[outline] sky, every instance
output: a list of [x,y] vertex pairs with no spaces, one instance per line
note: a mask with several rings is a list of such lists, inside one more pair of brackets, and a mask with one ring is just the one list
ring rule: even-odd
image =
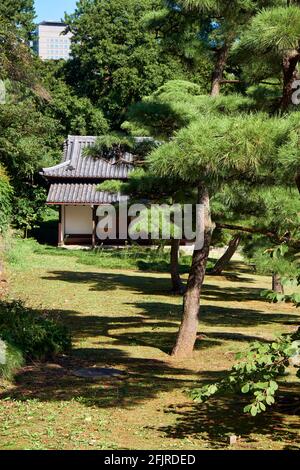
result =
[[76,0],[35,0],[35,6],[37,17],[36,22],[47,21],[59,21],[64,18],[64,12],[71,13],[74,11],[76,4]]

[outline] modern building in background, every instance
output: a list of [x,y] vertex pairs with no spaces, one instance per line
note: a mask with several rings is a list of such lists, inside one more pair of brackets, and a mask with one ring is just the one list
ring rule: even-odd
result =
[[42,60],[56,60],[63,59],[67,60],[70,56],[71,42],[72,33],[63,34],[66,28],[66,24],[58,22],[49,22],[45,21],[40,23],[37,27],[37,38],[34,44],[34,48]]

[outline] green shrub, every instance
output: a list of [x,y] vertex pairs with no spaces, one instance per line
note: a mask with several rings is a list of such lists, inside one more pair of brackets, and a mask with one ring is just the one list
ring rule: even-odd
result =
[[19,349],[12,345],[7,342],[5,342],[0,339],[0,379],[3,378],[7,380],[11,380],[15,372],[21,367],[22,367],[25,361],[22,353]]
[[56,355],[69,351],[71,347],[71,340],[70,335],[66,327],[55,321],[44,314],[25,307],[21,301],[5,301],[0,303],[0,338],[17,348],[22,352],[25,358],[32,359],[45,360],[53,357]]
[[11,215],[11,206],[12,188],[8,178],[5,171],[0,164],[0,233],[6,230],[9,224]]

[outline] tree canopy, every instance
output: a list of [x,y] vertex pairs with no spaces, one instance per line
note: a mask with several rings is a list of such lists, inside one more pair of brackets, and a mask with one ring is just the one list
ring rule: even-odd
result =
[[115,128],[119,124],[129,105],[139,100],[144,96],[151,93],[169,79],[193,79],[205,89],[210,72],[210,61],[204,57],[200,63],[195,64],[193,59],[165,48],[154,32],[147,30],[144,23],[144,15],[162,5],[161,0],[147,0],[143,2],[131,0],[125,3],[121,0],[96,0],[92,2],[79,1],[75,13],[66,17],[68,28],[73,34],[72,43],[72,59],[68,65],[67,75],[69,83],[73,85],[80,95],[89,97],[92,101],[103,109],[106,116]]

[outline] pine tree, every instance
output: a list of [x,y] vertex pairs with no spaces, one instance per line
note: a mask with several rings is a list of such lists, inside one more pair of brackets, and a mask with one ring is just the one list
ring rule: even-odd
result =
[[182,53],[195,58],[204,51],[212,58],[213,66],[210,92],[211,96],[219,96],[223,84],[239,84],[240,78],[238,69],[230,64],[230,53],[232,47],[251,19],[261,8],[274,6],[283,3],[277,0],[233,0],[228,1],[212,0],[179,0],[178,2],[166,1],[166,7],[160,11],[147,15],[148,27],[154,29],[164,40],[167,47],[176,45]]
[[[98,158],[118,158],[122,159],[124,152],[128,151],[132,153],[134,162],[137,168],[129,174],[129,178],[125,183],[117,180],[108,180],[98,186],[98,190],[114,193],[119,193],[128,195],[132,201],[139,200],[149,201],[148,203],[162,204],[166,203],[171,205],[180,203],[182,199],[181,188],[178,181],[164,178],[160,178],[152,174],[147,168],[145,157],[158,143],[152,139],[140,142],[136,141],[134,137],[118,133],[111,133],[98,138],[93,146],[86,150],[86,154]],[[180,240],[174,233],[170,241],[171,246],[170,253],[170,269],[172,292],[175,296],[184,294],[184,286],[181,279],[179,269],[179,256]],[[150,212],[144,215],[149,221]],[[176,228],[173,223],[172,229],[175,233]],[[191,193],[188,197],[192,198]],[[162,227],[158,227],[160,231]]]
[[264,73],[268,73],[268,77],[273,77],[277,70],[281,71],[282,89],[282,96],[279,103],[279,108],[284,112],[292,105],[292,95],[294,91],[293,85],[295,80],[299,79],[298,68],[297,68],[300,58],[300,10],[298,2],[287,2],[291,5],[264,10],[255,16],[248,27],[241,36],[240,41],[236,48],[236,53],[241,52],[240,59],[244,58],[251,63],[254,61],[262,65],[261,69]]
[[0,7],[0,18],[12,24],[15,29],[18,31],[18,36],[28,41],[32,36],[35,29],[34,21],[35,17],[34,0],[1,0]]
[[[181,180],[187,184],[198,188],[198,204],[202,204],[205,209],[205,223],[204,244],[202,248],[194,251],[184,302],[183,318],[173,355],[179,358],[187,357],[191,355],[195,343],[198,325],[198,316],[200,296],[208,257],[212,233],[214,227],[210,213],[210,197],[216,194],[221,184],[243,180],[259,185],[274,185],[280,183],[277,179],[282,165],[282,161],[288,154],[293,160],[297,146],[296,142],[291,146],[290,136],[295,132],[299,133],[299,129],[287,119],[269,118],[265,115],[259,113],[255,115],[242,115],[238,117],[213,117],[200,119],[178,133],[172,141],[160,147],[152,153],[149,160],[151,171],[161,177],[171,175]],[[294,184],[293,178],[290,177],[284,184]]]

